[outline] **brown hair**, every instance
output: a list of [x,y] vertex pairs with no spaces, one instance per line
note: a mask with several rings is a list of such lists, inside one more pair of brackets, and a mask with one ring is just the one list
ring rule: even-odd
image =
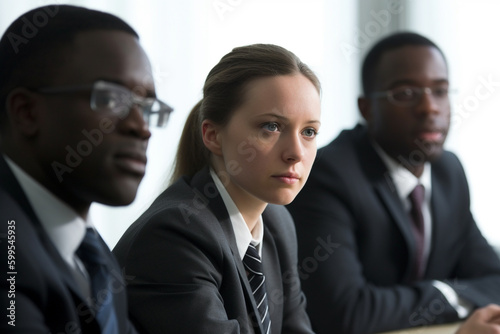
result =
[[204,145],[201,135],[201,125],[204,119],[208,119],[223,126],[228,123],[234,110],[238,108],[243,100],[244,90],[247,84],[251,81],[258,78],[283,75],[302,74],[310,80],[320,93],[320,83],[317,77],[310,68],[299,59],[296,55],[282,47],[270,44],[256,44],[235,48],[223,57],[215,67],[209,72],[203,88],[203,98],[193,108],[188,117],[180,139],[175,159],[171,182],[173,182],[182,175],[193,176],[197,171],[210,164],[210,152]]

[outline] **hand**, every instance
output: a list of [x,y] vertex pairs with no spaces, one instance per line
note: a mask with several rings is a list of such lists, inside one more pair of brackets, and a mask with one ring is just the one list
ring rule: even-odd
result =
[[466,321],[459,329],[456,334],[500,334],[500,306],[492,304],[475,311]]

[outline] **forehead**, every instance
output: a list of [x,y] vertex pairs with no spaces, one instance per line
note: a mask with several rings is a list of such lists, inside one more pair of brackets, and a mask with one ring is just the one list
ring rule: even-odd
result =
[[295,74],[291,75],[283,75],[261,78],[253,80],[247,85],[244,100],[249,105],[255,104],[266,105],[279,108],[288,105],[292,105],[302,100],[307,105],[308,102],[314,104],[319,97],[319,93],[313,83],[302,74]]
[[90,83],[100,79],[116,82],[131,88],[138,86],[143,86],[148,89],[154,89],[154,85],[149,60],[136,38],[132,35],[125,32],[119,31],[96,30],[77,34],[74,40],[66,50],[68,54],[67,61],[62,66],[58,80],[60,84]]
[[233,116],[238,115],[236,118],[257,117],[273,114],[281,117],[288,118],[314,120],[319,121],[320,115],[320,98],[316,86],[307,78],[300,73],[295,75],[282,75],[255,79],[248,83],[245,90],[241,105],[234,111]]
[[419,46],[409,45],[385,52],[382,56],[375,71],[375,87],[380,88],[390,88],[399,83],[405,83],[425,86],[438,81],[448,81],[448,70],[445,60],[439,50],[434,47],[428,46]]

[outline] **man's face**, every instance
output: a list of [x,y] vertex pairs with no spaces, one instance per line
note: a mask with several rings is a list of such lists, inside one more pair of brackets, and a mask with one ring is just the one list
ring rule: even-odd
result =
[[[45,186],[61,198],[74,207],[87,205],[94,201],[109,205],[125,205],[132,202],[145,172],[148,140],[151,134],[141,115],[141,111],[134,106],[125,118],[103,114],[90,109],[90,91],[83,91],[61,94],[42,94],[40,100],[41,120],[37,139],[38,160],[47,177]],[[92,83],[102,80],[119,84],[141,96],[155,96],[154,86],[150,65],[147,57],[135,38],[131,35],[120,31],[93,31],[79,34],[67,52],[67,62],[63,63],[53,82],[53,86],[66,86]]]
[[391,157],[408,166],[408,162],[418,168],[424,161],[431,161],[439,156],[443,150],[443,146],[450,124],[450,104],[447,93],[443,95],[438,92],[448,91],[448,73],[445,61],[440,52],[435,47],[421,46],[405,46],[383,54],[375,71],[374,91],[383,91],[414,87],[420,88],[429,87],[433,93],[426,93],[417,101],[410,106],[395,105],[387,97],[367,98],[367,108],[363,113],[368,125],[370,134],[375,140]]

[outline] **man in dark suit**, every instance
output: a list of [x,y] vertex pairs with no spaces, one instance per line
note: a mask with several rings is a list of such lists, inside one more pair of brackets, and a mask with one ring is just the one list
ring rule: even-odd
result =
[[[140,332],[151,333],[266,333],[259,318],[259,313],[240,254],[237,240],[231,219],[220,191],[225,191],[221,182],[217,185],[207,166],[191,178],[182,177],[159,196],[151,206],[125,233],[113,250],[127,277],[131,278],[127,283],[131,317]],[[271,333],[312,333],[305,307],[306,302],[300,286],[296,260],[297,248],[293,223],[288,211],[282,206],[268,204],[262,215],[264,234],[262,244],[262,262],[271,322]]]
[[151,134],[146,119],[154,112],[166,117],[171,110],[156,99],[149,61],[138,41],[137,33],[125,22],[110,14],[74,6],[54,5],[37,8],[24,14],[11,24],[0,41],[0,219],[0,253],[3,262],[0,283],[2,317],[0,332],[39,333],[136,333],[128,318],[125,286],[119,266],[102,239],[94,229],[88,215],[90,204],[96,202],[116,206],[129,204],[134,198],[145,171],[147,143]]
[[[308,182],[289,208],[296,223],[299,249],[299,269],[313,327],[319,333],[370,333],[409,327],[457,321],[466,317],[476,308],[492,303],[500,303],[500,260],[478,229],[470,211],[469,190],[463,168],[455,155],[442,149],[450,124],[448,68],[444,55],[436,45],[425,37],[411,33],[399,33],[387,37],[376,44],[367,55],[363,63],[362,76],[364,94],[357,103],[366,123],[344,131],[331,143],[319,151]],[[319,256],[316,252],[319,238],[327,238],[338,246],[333,253]]]

